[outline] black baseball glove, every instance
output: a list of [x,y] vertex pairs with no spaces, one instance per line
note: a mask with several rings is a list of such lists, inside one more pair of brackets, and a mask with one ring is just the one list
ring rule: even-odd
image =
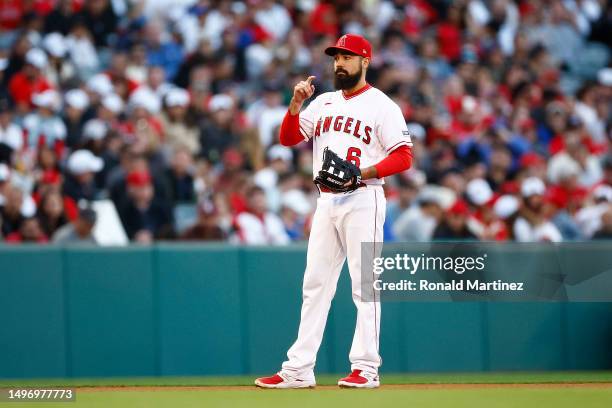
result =
[[356,190],[361,184],[361,171],[357,166],[350,162],[341,158],[331,150],[326,147],[323,153],[323,158],[322,167],[314,181],[314,183],[325,187],[334,192],[340,192],[347,193]]

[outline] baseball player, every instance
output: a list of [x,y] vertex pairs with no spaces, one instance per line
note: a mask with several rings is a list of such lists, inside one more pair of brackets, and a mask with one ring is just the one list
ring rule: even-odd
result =
[[324,52],[334,58],[334,85],[337,91],[324,93],[316,98],[301,112],[302,104],[314,94],[313,75],[297,84],[280,130],[280,140],[283,145],[292,146],[304,141],[313,140],[314,180],[320,191],[309,240],[303,287],[303,299],[300,324],[297,339],[287,353],[288,359],[276,375],[255,379],[256,386],[267,388],[307,388],[316,386],[314,370],[317,353],[321,343],[329,310],[343,264],[347,258],[352,285],[352,296],[357,309],[356,327],[349,356],[352,373],[337,382],[342,387],[375,388],[380,385],[378,370],[381,363],[379,352],[380,303],[375,296],[373,301],[365,301],[362,296],[361,242],[378,242],[379,251],[382,242],[386,202],[382,186],[384,177],[406,170],[411,166],[411,141],[401,109],[386,95],[366,82],[365,78],[372,56],[371,45],[364,37],[347,33]]

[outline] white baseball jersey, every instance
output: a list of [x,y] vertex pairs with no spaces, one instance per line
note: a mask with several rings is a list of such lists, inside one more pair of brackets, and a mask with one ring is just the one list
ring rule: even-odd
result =
[[[398,105],[382,92],[368,84],[358,92],[347,97],[342,91],[328,92],[320,95],[309,104],[300,114],[300,131],[305,140],[313,139],[313,177],[321,170],[323,151],[327,147],[341,157],[345,158],[361,168],[375,165],[400,146],[412,146],[412,144],[403,115]],[[383,184],[383,179],[371,179],[363,181],[368,184]]]

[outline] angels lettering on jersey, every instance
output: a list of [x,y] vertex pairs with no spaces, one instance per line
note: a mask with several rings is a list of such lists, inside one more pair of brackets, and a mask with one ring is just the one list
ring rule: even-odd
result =
[[329,133],[331,128],[335,132],[343,132],[349,135],[351,135],[361,140],[365,144],[370,144],[371,140],[372,127],[362,124],[361,120],[350,117],[345,117],[340,115],[338,116],[328,116],[319,118],[316,125],[314,133],[314,137],[319,137],[323,133]]

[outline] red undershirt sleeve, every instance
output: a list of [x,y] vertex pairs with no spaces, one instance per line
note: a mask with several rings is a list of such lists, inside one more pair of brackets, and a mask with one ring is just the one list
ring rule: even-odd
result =
[[377,171],[377,178],[381,178],[395,174],[409,169],[412,163],[412,153],[410,147],[406,146],[401,146],[394,150],[384,159],[375,165],[374,166]]
[[287,146],[293,146],[305,140],[304,139],[300,132],[300,128],[299,113],[295,115],[292,115],[289,110],[288,110],[284,117],[281,125],[279,138],[282,145]]

